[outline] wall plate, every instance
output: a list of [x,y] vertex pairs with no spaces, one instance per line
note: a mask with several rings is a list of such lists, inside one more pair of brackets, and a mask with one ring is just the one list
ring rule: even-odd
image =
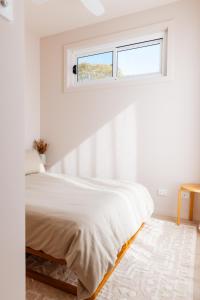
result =
[[161,196],[166,197],[168,194],[168,190],[164,188],[159,188],[157,192],[158,195]]
[[8,5],[5,8],[0,2],[0,16],[1,16],[7,20],[9,21],[13,21],[14,17],[13,10],[13,1],[15,0],[7,0]]
[[185,199],[189,199],[190,195],[190,193],[188,192],[182,192],[182,198]]

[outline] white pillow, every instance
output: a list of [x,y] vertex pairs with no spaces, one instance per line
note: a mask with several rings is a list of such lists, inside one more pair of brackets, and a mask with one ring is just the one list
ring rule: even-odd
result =
[[36,173],[45,172],[45,169],[43,164],[38,153],[35,149],[30,149],[32,150],[26,150],[25,157],[25,173],[26,175]]

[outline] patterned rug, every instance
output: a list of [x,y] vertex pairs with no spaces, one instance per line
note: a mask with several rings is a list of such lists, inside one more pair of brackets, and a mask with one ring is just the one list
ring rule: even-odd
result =
[[[178,226],[174,223],[155,219],[151,219],[149,223],[145,225],[143,229],[139,234],[136,240],[127,252],[119,265],[106,284],[96,300],[188,300],[193,300],[195,259],[197,235],[196,227],[187,225],[182,225]],[[27,300],[74,300],[77,298],[72,296],[31,279],[27,279]]]

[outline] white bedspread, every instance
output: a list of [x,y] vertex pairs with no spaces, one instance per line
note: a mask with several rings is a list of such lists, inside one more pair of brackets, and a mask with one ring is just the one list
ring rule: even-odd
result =
[[36,250],[41,250],[48,254],[57,258],[64,258],[69,268],[76,273],[79,279],[78,292],[78,299],[85,299],[92,295],[108,270],[114,265],[117,255],[123,244],[133,236],[139,228],[151,215],[153,211],[153,202],[146,188],[139,184],[122,181],[89,179],[85,179],[47,173],[40,173],[26,176],[26,245]]

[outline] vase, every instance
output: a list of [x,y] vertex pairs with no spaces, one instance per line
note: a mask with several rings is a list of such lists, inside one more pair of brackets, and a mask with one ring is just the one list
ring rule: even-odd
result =
[[40,158],[44,166],[45,164],[46,166],[46,155],[44,154],[40,154]]

